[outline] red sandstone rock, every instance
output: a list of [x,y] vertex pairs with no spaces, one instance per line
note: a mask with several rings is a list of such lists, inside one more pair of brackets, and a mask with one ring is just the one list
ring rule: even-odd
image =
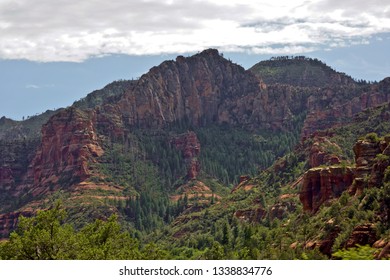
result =
[[354,177],[354,170],[349,167],[335,167],[332,166],[328,167],[319,167],[308,170],[305,174],[302,181],[302,188],[300,194],[300,200],[303,205],[303,209],[306,211],[316,212],[323,203],[328,200],[339,197],[343,191],[344,191],[352,184]]
[[375,226],[372,224],[362,224],[364,225],[359,225],[354,228],[345,245],[346,249],[347,248],[355,247],[357,245],[368,245],[372,246],[375,242],[377,239]]
[[239,219],[248,222],[260,222],[265,216],[267,212],[261,207],[259,207],[255,209],[237,210],[234,214],[234,216]]
[[294,202],[292,201],[282,201],[277,203],[276,203],[270,208],[269,213],[270,219],[274,219],[276,218],[281,220],[287,216],[287,214],[296,210],[296,206]]
[[70,108],[59,113],[51,118],[47,124],[42,127],[42,142],[30,166],[27,180],[32,182],[30,188],[33,195],[36,196],[47,192],[51,188],[57,187],[60,188],[73,183],[78,183],[90,177],[89,164],[95,162],[96,158],[103,154],[103,150],[100,146],[93,121],[93,112],[84,112],[74,108]]
[[231,191],[231,193],[233,193],[241,189],[246,190],[244,191],[248,191],[250,190],[254,187],[253,183],[250,182],[250,176],[246,175],[242,175],[244,176],[240,176],[239,183],[235,186],[234,187]]
[[197,158],[200,153],[200,143],[195,133],[191,131],[181,135],[176,136],[171,142],[175,148],[181,151],[185,160],[187,167],[187,175],[188,179],[195,179],[200,171],[200,164]]
[[320,166],[321,165],[331,165],[338,164],[341,162],[338,156],[334,154],[334,150],[339,150],[341,151],[340,147],[336,144],[331,142],[325,137],[315,136],[313,139],[314,142],[310,149],[309,154],[309,165],[311,168]]
[[330,233],[320,241],[319,240],[318,247],[320,251],[321,252],[329,257],[331,257],[332,253],[332,248],[335,241],[340,232],[340,228],[337,226],[333,229],[332,229]]
[[360,140],[354,145],[353,149],[355,154],[356,169],[355,176],[355,182],[350,191],[353,194],[357,193],[358,194],[362,193],[364,188],[368,187],[368,179],[373,170],[373,168],[377,154],[381,153],[380,144],[379,142],[371,142],[364,140]]
[[305,120],[303,129],[302,130],[302,137],[304,138],[308,137],[313,133],[319,130],[324,130],[336,125],[341,125],[347,123],[352,120],[353,116],[366,109],[376,107],[390,101],[390,89],[388,85],[389,81],[386,79],[380,83],[379,87],[374,85],[366,92],[357,93],[356,95],[352,97],[348,95],[350,90],[358,91],[358,89],[353,89],[352,84],[349,89],[346,87],[337,87],[324,89],[314,93],[307,99],[307,106],[308,114]]

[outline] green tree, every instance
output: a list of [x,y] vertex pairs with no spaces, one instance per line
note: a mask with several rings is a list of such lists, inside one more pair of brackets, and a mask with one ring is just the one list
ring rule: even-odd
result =
[[203,256],[205,260],[222,260],[226,258],[223,246],[218,242],[216,241],[214,241],[212,247],[206,250],[206,251]]
[[128,232],[122,232],[116,215],[112,215],[107,221],[98,220],[84,227],[78,234],[78,240],[82,246],[79,249],[77,259],[91,259],[96,260],[103,259],[101,260],[116,259],[141,259],[142,257],[138,247],[139,245],[137,241],[130,236]]
[[74,250],[77,246],[77,239],[73,227],[68,224],[64,224],[66,213],[60,206],[58,201],[53,208],[46,211],[38,211],[37,215],[29,218],[21,216],[18,222],[18,227],[16,231],[11,233],[9,241],[4,244],[1,254],[3,259],[15,259],[38,260],[72,259],[77,256]]
[[20,217],[17,230],[11,234],[9,240],[0,244],[0,259],[48,260],[69,259],[143,259],[144,257],[139,250],[139,245],[137,240],[131,237],[129,233],[122,231],[116,215],[111,216],[107,221],[97,220],[95,222],[88,224],[77,233],[70,224],[65,223],[66,212],[61,207],[60,203],[56,202],[55,206],[48,210],[42,211],[38,211],[37,215],[32,217]]
[[143,257],[142,259],[147,260],[156,260],[169,259],[169,252],[160,248],[159,246],[153,243],[148,243],[142,251]]
[[353,247],[348,249],[343,249],[338,251],[333,254],[334,257],[336,257],[340,258],[344,260],[373,260],[375,256],[375,254],[378,250],[369,246],[370,245],[360,246],[362,245],[357,245],[357,247]]

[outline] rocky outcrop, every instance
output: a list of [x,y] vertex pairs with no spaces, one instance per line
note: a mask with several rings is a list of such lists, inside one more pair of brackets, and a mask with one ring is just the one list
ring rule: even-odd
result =
[[[381,141],[374,133],[362,140],[358,140],[353,148],[355,155],[356,168],[338,165],[326,167],[317,167],[309,169],[303,176],[300,197],[304,210],[309,211],[316,212],[322,203],[332,198],[338,197],[345,189],[352,195],[361,194],[365,188],[382,186],[385,170],[390,164],[390,136]],[[319,148],[321,145],[315,142],[310,149],[309,163],[311,167],[320,164],[337,164],[337,159],[331,160],[334,156],[329,156]]]
[[313,143],[310,148],[309,153],[309,166],[312,168],[317,167],[321,165],[331,165],[340,164],[341,161],[337,154],[341,154],[341,148],[337,144],[332,142],[326,137],[314,136],[313,139]]
[[184,134],[178,135],[172,139],[171,144],[177,149],[181,151],[187,167],[187,179],[195,179],[200,171],[200,164],[198,160],[198,157],[200,153],[200,143],[195,133],[191,131]]
[[274,206],[273,204],[269,210],[269,216],[271,220],[276,218],[277,219],[281,220],[288,216],[288,214],[294,212],[296,209],[297,208],[295,203],[292,201],[286,200],[275,203]]
[[235,217],[240,220],[248,222],[254,222],[258,223],[261,222],[262,219],[264,219],[267,213],[267,211],[260,206],[254,209],[246,209],[238,210],[234,213],[234,217]]
[[352,184],[354,177],[354,169],[350,167],[332,166],[327,167],[319,167],[310,169],[305,173],[302,181],[302,185],[299,197],[305,211],[316,212],[323,203],[330,199],[339,197],[343,191],[345,191]]
[[362,224],[364,225],[359,225],[354,228],[347,241],[346,240],[345,248],[349,248],[354,247],[357,245],[368,245],[372,246],[377,240],[376,230],[374,225],[372,224]]
[[247,175],[244,175],[240,176],[238,184],[232,188],[231,193],[234,193],[240,190],[249,191],[255,187],[255,185],[251,181],[251,177]]
[[103,154],[103,150],[100,145],[93,121],[94,117],[94,112],[85,112],[72,107],[52,117],[47,124],[42,127],[42,142],[32,162],[27,175],[27,188],[34,197],[60,187],[64,188],[85,180],[91,175],[90,163]]
[[[389,166],[390,162],[390,137],[387,137],[383,140],[376,139],[372,139],[368,139],[360,140],[355,144],[353,148],[355,155],[356,167],[355,182],[350,191],[353,194],[357,193],[358,194],[362,193],[363,189],[369,187],[377,187],[381,185],[383,180],[384,176],[385,169]],[[376,136],[370,136],[376,138]]]
[[390,241],[381,240],[377,240],[373,245],[373,248],[375,248],[379,250],[378,255],[377,253],[376,259],[389,259],[390,257]]
[[358,193],[358,194],[362,193],[363,189],[368,186],[369,176],[372,170],[375,160],[377,154],[381,153],[379,142],[375,141],[360,140],[354,145],[353,149],[355,154],[356,170],[355,181],[354,185],[351,189],[351,193]]
[[[202,182],[196,180],[192,180],[180,186],[176,191],[180,195],[173,195],[171,196],[171,200],[176,201],[180,199],[183,199],[186,195],[187,199],[188,199],[204,197],[205,198],[210,198],[214,195],[211,189],[206,185]],[[214,196],[219,198],[221,198],[218,196]]]
[[[338,236],[340,232],[340,228],[337,226],[333,229],[320,240],[312,240],[308,241],[304,244],[304,248],[307,249],[313,249],[318,248],[320,252],[330,257],[332,256],[332,248],[334,244],[336,239]],[[292,246],[293,244],[289,245]]]

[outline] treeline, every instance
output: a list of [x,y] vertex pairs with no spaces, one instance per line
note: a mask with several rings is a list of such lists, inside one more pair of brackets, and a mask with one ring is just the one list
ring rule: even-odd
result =
[[66,213],[64,209],[63,210],[58,202],[52,209],[44,211],[39,211],[36,216],[28,218],[20,216],[17,230],[11,234],[9,240],[0,242],[0,259],[7,260],[65,260],[69,259],[92,260],[127,259],[125,260],[141,259],[145,260],[150,259],[166,259],[169,253],[162,250],[152,243],[141,245],[138,239],[131,236],[130,232],[122,230],[116,216],[112,216],[105,221],[100,220],[87,224],[77,232],[70,223],[65,223]]
[[321,62],[317,59],[310,58],[303,56],[278,56],[274,57],[272,57],[269,59],[273,61],[277,61],[294,60],[301,60],[312,61]]

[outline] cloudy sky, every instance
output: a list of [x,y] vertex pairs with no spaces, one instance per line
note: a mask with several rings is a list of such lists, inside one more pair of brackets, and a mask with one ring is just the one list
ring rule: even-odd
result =
[[247,68],[259,61],[275,55],[303,55],[319,58],[335,69],[347,73],[357,79],[380,80],[390,75],[390,59],[388,53],[390,46],[390,2],[386,0],[318,0],[314,1],[296,0],[251,1],[247,0],[147,0],[143,1],[121,0],[55,0],[0,0],[0,110],[0,114],[17,119],[50,109],[66,106],[90,92],[114,80],[136,78],[153,66],[181,54],[189,55],[210,47],[217,48],[234,61]]

